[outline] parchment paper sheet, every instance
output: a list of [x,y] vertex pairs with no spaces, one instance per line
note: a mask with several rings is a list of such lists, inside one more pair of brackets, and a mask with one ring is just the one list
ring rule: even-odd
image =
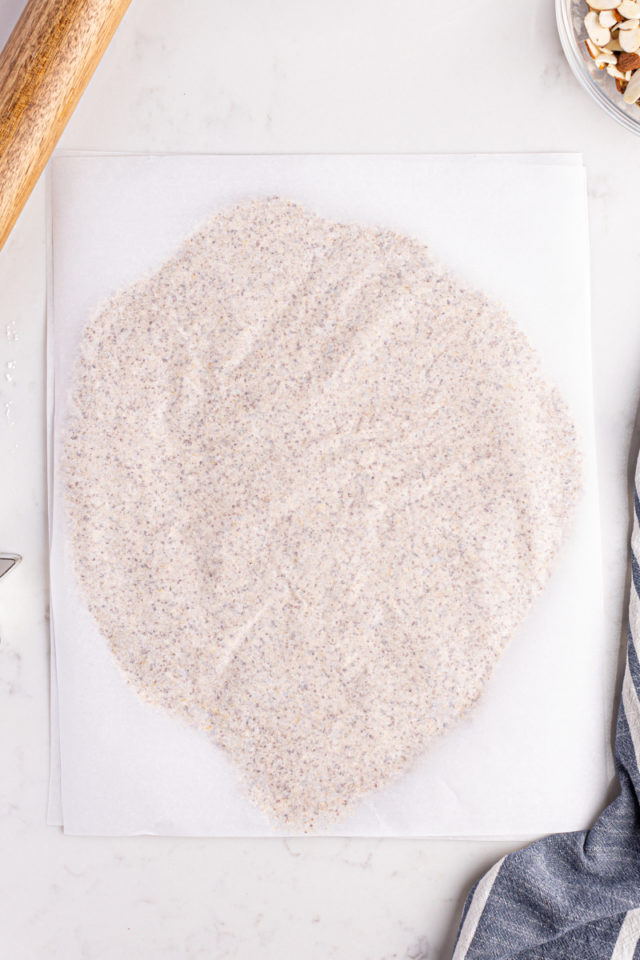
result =
[[592,412],[589,321],[588,246],[585,176],[579,156],[302,156],[268,157],[57,155],[52,162],[50,192],[52,221],[49,323],[52,646],[52,760],[49,820],[73,834],[275,835],[266,818],[245,799],[225,755],[204,736],[141,701],[125,680],[84,605],[76,587],[61,487],[55,469],[79,336],[91,312],[103,298],[160,265],[185,236],[219,208],[248,198],[278,194],[299,202],[322,215],[394,228],[425,240],[444,264],[505,304],[524,328],[570,405],[581,434],[588,479],[572,533],[543,596],[505,654],[481,703],[405,777],[362,802],[351,818],[329,831],[336,835],[391,836],[524,836],[583,827],[598,808],[610,774],[605,678],[611,674],[602,640],[599,527]]

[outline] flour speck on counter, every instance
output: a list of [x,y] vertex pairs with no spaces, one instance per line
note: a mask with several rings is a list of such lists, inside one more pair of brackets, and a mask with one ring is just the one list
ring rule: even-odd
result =
[[285,199],[250,201],[213,216],[161,269],[103,303],[84,329],[64,443],[63,465],[76,571],[85,601],[125,675],[143,699],[200,728],[230,755],[252,800],[280,827],[311,832],[346,816],[358,800],[396,779],[473,705],[487,684],[497,660],[548,579],[579,494],[582,468],[574,427],[565,404],[514,318],[445,272],[422,243],[391,231],[324,220]]

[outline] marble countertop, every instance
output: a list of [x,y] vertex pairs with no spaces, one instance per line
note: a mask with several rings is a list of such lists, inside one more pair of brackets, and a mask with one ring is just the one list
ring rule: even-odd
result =
[[[455,152],[582,151],[588,169],[592,251],[594,367],[603,536],[605,592],[606,628],[602,642],[611,650],[611,706],[625,605],[630,456],[636,452],[636,411],[640,394],[640,301],[636,293],[640,264],[640,210],[633,200],[640,161],[640,141],[609,120],[583,93],[563,60],[550,0],[515,5],[507,0],[462,0],[448,7],[418,0],[295,3],[291,0],[220,0],[134,0],[62,139],[62,147],[113,151],[296,152]],[[332,840],[261,841],[70,838],[45,825],[48,748],[47,586],[44,431],[45,195],[40,182],[0,257],[0,548],[24,554],[24,562],[0,584],[0,687],[3,733],[0,743],[0,937],[11,960],[103,958],[233,958],[239,960],[348,960],[444,960],[449,954],[465,892],[479,875],[516,843],[482,841]],[[6,0],[0,12],[0,43],[7,39],[23,0]]]

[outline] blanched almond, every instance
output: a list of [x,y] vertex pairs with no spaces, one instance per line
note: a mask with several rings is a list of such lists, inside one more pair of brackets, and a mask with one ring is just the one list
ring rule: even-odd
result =
[[597,13],[591,11],[586,16],[584,22],[589,37],[597,46],[601,47],[610,41],[611,37],[610,29],[601,27]]
[[595,59],[596,66],[600,69],[603,69],[606,65],[616,64],[616,56],[612,53],[608,51],[602,51]]
[[611,9],[615,8],[617,5],[614,1],[610,0],[588,0],[588,5],[592,10],[599,11]]
[[621,30],[619,35],[622,48],[626,52],[634,52],[640,48],[640,26],[637,26],[631,29]]
[[624,100],[628,103],[635,103],[640,97],[640,70],[636,70],[633,74],[624,91]]
[[617,9],[623,18],[628,19],[640,18],[640,4],[635,0],[622,0],[622,2],[617,5]]
[[611,29],[618,21],[613,10],[607,10],[603,11],[599,14],[599,22],[601,26],[607,29]]

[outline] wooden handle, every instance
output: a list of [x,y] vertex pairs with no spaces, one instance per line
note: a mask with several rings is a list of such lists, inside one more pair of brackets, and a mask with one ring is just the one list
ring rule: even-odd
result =
[[1,249],[66,124],[131,0],[29,0],[0,57],[0,247]]

